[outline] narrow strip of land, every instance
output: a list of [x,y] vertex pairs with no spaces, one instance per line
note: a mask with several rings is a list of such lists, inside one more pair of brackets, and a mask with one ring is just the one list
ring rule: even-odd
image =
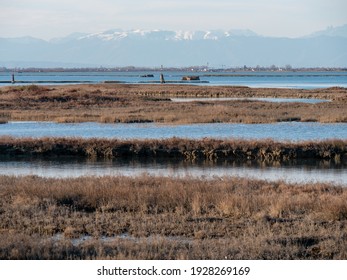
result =
[[[347,122],[347,89],[338,87],[325,89],[308,90],[298,89],[260,89],[244,87],[220,86],[162,85],[99,84],[96,85],[68,85],[40,86],[36,85],[4,87],[0,88],[0,122],[13,121],[43,121],[66,122],[100,122],[115,123],[146,122],[169,123],[213,123],[218,122],[241,123],[268,123],[286,121]],[[189,97],[238,98],[311,98],[322,99],[331,101],[316,104],[294,103],[274,103],[257,100],[233,100],[221,102],[213,100],[201,102],[180,103],[174,102],[170,98],[185,98]]]
[[71,138],[22,138],[0,137],[0,155],[9,157],[29,156],[44,157],[71,156],[87,158],[89,157],[100,158],[125,158],[130,157],[140,159],[170,159],[216,161],[217,160],[227,160],[231,161],[242,160],[282,161],[307,159],[318,160],[332,160],[338,163],[347,161],[347,140],[331,140],[311,142],[300,142],[296,143],[288,142],[277,142],[269,140],[250,141],[242,140],[229,140],[207,139],[197,140],[174,138],[169,139],[133,140],[119,140]]

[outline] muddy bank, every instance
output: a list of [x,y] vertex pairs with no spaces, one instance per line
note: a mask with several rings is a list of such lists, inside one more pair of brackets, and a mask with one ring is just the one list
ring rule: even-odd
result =
[[347,162],[347,140],[335,140],[315,142],[288,143],[284,142],[265,141],[248,141],[236,140],[230,141],[211,139],[195,140],[174,138],[162,140],[116,140],[94,139],[52,138],[30,139],[32,138],[22,139],[4,137],[0,139],[0,154],[9,157],[27,156],[44,157],[74,156],[88,158],[135,158],[140,160],[151,159],[176,159],[196,161],[202,160],[207,161],[228,160],[232,161],[239,160],[286,161],[291,160],[304,160],[308,159],[317,160],[329,160],[338,163],[343,162]]

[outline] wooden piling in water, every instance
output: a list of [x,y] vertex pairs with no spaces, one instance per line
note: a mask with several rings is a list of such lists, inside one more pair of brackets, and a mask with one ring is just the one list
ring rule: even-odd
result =
[[165,83],[164,75],[161,73],[160,76],[160,81],[161,83]]

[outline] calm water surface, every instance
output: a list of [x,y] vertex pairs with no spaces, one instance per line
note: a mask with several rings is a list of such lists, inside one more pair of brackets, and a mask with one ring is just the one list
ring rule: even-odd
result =
[[[347,166],[325,166],[321,164],[295,164],[284,166],[272,166],[237,164],[233,163],[204,165],[199,164],[160,162],[162,163],[150,162],[90,161],[82,160],[56,160],[8,159],[0,158],[0,175],[36,175],[46,177],[68,177],[117,175],[132,176],[138,176],[144,173],[155,176],[165,176],[178,177],[187,176],[209,178],[219,177],[224,180],[228,177],[233,176],[271,180],[282,180],[293,183],[318,182],[347,186]],[[298,122],[267,124],[203,124],[181,125],[131,124],[103,124],[95,123],[61,124],[50,122],[11,122],[0,126],[0,136],[10,135],[16,137],[65,137],[139,139],[158,139],[174,137],[191,138],[199,139],[204,137],[225,138],[266,139],[297,141],[306,140],[320,140],[330,138],[347,139],[347,124],[336,124],[302,123]]]
[[324,124],[312,122],[288,122],[265,124],[241,124],[227,123],[205,124],[171,125],[151,124],[117,124],[83,123],[71,124],[47,122],[8,122],[10,123],[0,125],[0,136],[27,137],[39,138],[40,137],[70,137],[93,138],[141,139],[162,139],[176,137],[183,138],[200,139],[205,137],[214,138],[219,138],[266,139],[270,138],[275,140],[294,141],[336,139],[347,139],[347,123],[334,123]]
[[[332,87],[334,86],[347,87],[347,72],[217,72],[191,72],[163,71],[166,82],[181,82],[182,76],[193,75],[199,75],[203,85],[237,85],[253,87],[290,88],[302,88],[307,89]],[[127,72],[40,72],[36,73],[32,72],[15,73],[15,80],[19,83],[16,85],[34,83],[49,84],[53,84],[61,82],[74,84],[79,83],[101,83],[105,81],[115,81],[127,83],[152,83],[160,81],[160,72],[153,71],[145,72],[132,72]],[[6,72],[0,72],[0,85],[10,85],[11,77],[12,73]],[[148,78],[140,77],[147,74],[153,74],[154,78]]]
[[12,160],[0,159],[0,175],[11,175],[15,176],[34,175],[50,178],[74,178],[84,176],[139,176],[145,174],[155,176],[178,177],[183,177],[187,176],[208,179],[219,178],[226,181],[230,177],[240,177],[256,179],[262,179],[272,181],[283,180],[290,183],[314,183],[312,182],[327,183],[347,187],[347,169],[343,166],[324,166],[324,164],[303,164],[275,166],[265,166],[258,164],[243,164],[239,163],[219,164],[194,164],[183,162],[174,163],[170,162],[140,162],[136,161],[124,162],[113,160],[106,161],[78,160],[39,160],[35,159],[27,160]]
[[[48,122],[12,122],[0,125],[0,136],[27,137],[72,137],[95,138],[142,139],[159,139],[175,137],[198,139],[206,137],[221,138],[268,139],[294,141],[331,139],[347,139],[347,124],[294,123],[254,124],[201,124],[179,125],[135,124],[106,124],[92,123],[70,124],[60,124]],[[156,176],[188,176],[208,178],[218,177],[224,180],[232,176],[271,180],[283,180],[296,183],[309,182],[322,182],[340,185],[347,187],[347,168],[333,166],[325,167],[313,165],[269,166],[232,164],[222,165],[200,165],[188,164],[119,162],[105,161],[98,162],[86,161],[57,160],[53,161],[27,160],[10,160],[0,159],[0,175],[36,175],[46,177],[67,177],[116,175],[135,176],[145,173]],[[203,85],[237,85],[253,87],[288,88],[300,88],[304,89],[323,88],[336,86],[347,87],[347,72],[251,72],[203,73],[181,72],[163,72],[166,81],[180,82],[182,77],[188,75],[199,75]],[[102,73],[98,72],[88,73],[83,72],[37,73],[15,73],[15,80],[23,82],[14,85],[39,84],[55,84],[102,83],[106,81],[117,81],[127,83],[154,83],[159,81],[160,72],[118,72]],[[0,86],[10,85],[11,73],[0,72]],[[323,102],[326,100],[300,100],[276,100],[270,102]],[[143,74],[153,74],[154,78],[143,78]]]
[[171,98],[171,101],[176,102],[191,102],[198,101],[202,102],[219,101],[231,101],[240,100],[259,101],[265,102],[280,103],[301,103],[314,104],[326,102],[329,102],[330,100],[317,99],[299,98],[255,98],[251,97],[253,98]]

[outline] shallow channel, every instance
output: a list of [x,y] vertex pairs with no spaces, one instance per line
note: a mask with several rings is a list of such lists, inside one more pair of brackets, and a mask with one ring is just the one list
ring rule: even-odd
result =
[[37,138],[44,137],[69,137],[92,138],[143,139],[164,139],[174,137],[196,139],[208,138],[231,139],[271,139],[281,141],[300,141],[313,140],[336,139],[347,139],[347,123],[329,123],[325,124],[313,122],[285,122],[265,124],[246,124],[224,123],[202,124],[173,125],[157,124],[152,123],[144,124],[113,124],[91,123],[79,123],[71,124],[48,122],[11,122],[0,125],[0,136],[25,137]]
[[272,181],[283,180],[290,183],[314,183],[312,182],[327,183],[347,187],[347,169],[345,165],[338,165],[323,161],[303,162],[296,162],[279,165],[274,164],[268,165],[258,162],[236,163],[195,163],[180,161],[168,161],[160,162],[156,161],[144,162],[129,160],[94,160],[72,159],[67,158],[58,160],[38,159],[8,159],[0,158],[0,175],[22,176],[27,175],[33,175],[50,178],[74,178],[84,176],[139,176],[145,174],[153,176],[180,177],[188,176],[208,179],[219,178],[222,180],[226,180],[231,177],[238,177],[267,180]]
[[247,98],[224,98],[220,97],[222,98],[171,98],[172,103],[173,102],[193,102],[200,101],[198,102],[223,101],[241,101],[239,100],[254,101],[269,102],[276,103],[301,103],[314,104],[326,102],[330,102],[330,100],[319,99],[303,98],[253,98],[255,97]]

